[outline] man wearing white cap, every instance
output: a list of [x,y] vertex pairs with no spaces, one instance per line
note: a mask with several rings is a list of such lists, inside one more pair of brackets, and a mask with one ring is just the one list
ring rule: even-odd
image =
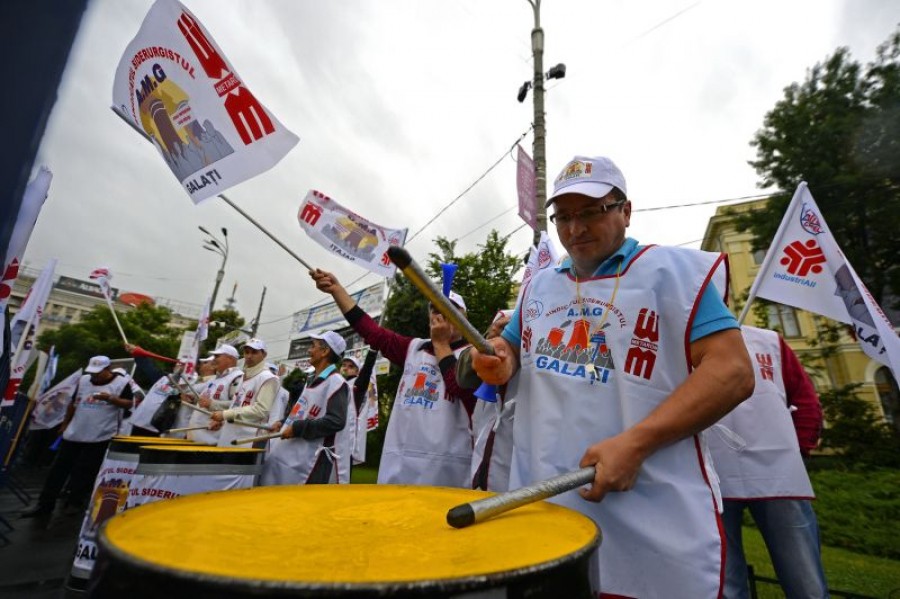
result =
[[310,335],[313,341],[309,351],[309,361],[314,371],[286,420],[275,424],[272,430],[281,430],[281,439],[273,444],[264,464],[260,485],[349,483],[350,452],[338,448],[349,447],[347,440],[352,433],[347,426],[348,406],[350,402],[350,387],[337,369],[346,348],[346,341],[336,332],[328,331],[321,334]]
[[[240,386],[243,376],[243,371],[236,366],[240,355],[232,345],[222,344],[211,352],[205,360],[211,361],[215,370],[214,378],[208,381],[200,392],[198,405],[206,410],[215,411],[225,410],[230,406]],[[187,437],[195,442],[212,445],[217,445],[220,435],[220,430],[198,430],[188,432]],[[194,411],[189,420],[188,427],[209,425],[210,417],[200,412]]]
[[[471,415],[476,401],[472,390],[460,388],[455,375],[457,356],[468,345],[457,330],[438,312],[430,306],[430,339],[417,339],[401,335],[381,327],[357,305],[333,274],[317,269],[309,272],[319,290],[331,294],[346,319],[370,346],[405,371],[395,398],[385,438],[378,476],[379,484],[415,484],[460,487],[469,487],[469,472],[472,453]],[[466,307],[463,298],[452,290],[447,298],[465,313]]]
[[46,518],[52,514],[58,496],[68,479],[69,496],[65,508],[77,512],[84,508],[88,502],[94,481],[101,465],[109,442],[119,431],[124,411],[132,406],[132,393],[128,383],[131,378],[111,371],[109,358],[105,356],[93,356],[84,370],[84,374],[79,381],[61,428],[63,438],[59,451],[46,480],[36,506],[23,513],[22,517]]
[[539,270],[521,296],[511,321],[500,337],[489,340],[497,354],[491,357],[472,350],[473,367],[484,382],[501,385],[519,371],[510,489],[516,488],[585,466],[596,468],[592,486],[557,496],[554,500],[592,517],[603,530],[603,549],[599,554],[599,580],[603,594],[628,597],[721,597],[724,541],[719,513],[721,502],[702,432],[753,393],[752,368],[737,323],[712,282],[726,256],[679,248],[640,245],[625,235],[632,212],[623,174],[609,158],[575,156],[558,175],[548,205],[556,210],[550,217],[569,256],[559,267]]
[[217,445],[224,447],[231,447],[231,440],[247,436],[248,430],[253,436],[252,429],[234,424],[235,419],[254,424],[264,424],[268,422],[270,412],[278,391],[278,377],[268,370],[265,360],[268,351],[265,342],[258,338],[252,338],[243,345],[243,379],[228,409],[214,411],[211,415],[211,428],[222,428]]
[[358,357],[351,354],[344,357],[341,364],[341,373],[349,384],[352,392],[352,400],[348,406],[348,416],[347,421],[353,432],[352,436],[348,438],[349,446],[346,450],[352,455],[351,465],[365,463],[368,421],[373,412],[377,417],[377,389],[373,389],[374,397],[369,397],[374,367],[378,352],[370,349],[366,355],[365,364],[361,363]]

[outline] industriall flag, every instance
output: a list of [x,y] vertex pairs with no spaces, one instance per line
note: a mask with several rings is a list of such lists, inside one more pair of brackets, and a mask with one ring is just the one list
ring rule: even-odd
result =
[[373,223],[342,206],[319,191],[311,190],[306,196],[298,211],[299,224],[308,235],[329,251],[361,266],[383,277],[393,277],[396,268],[385,253],[390,246],[403,246],[407,235],[408,229],[389,229]]
[[[116,71],[113,88],[113,110],[150,138],[171,170],[193,201],[197,203],[221,193],[232,186],[266,171],[278,163],[297,142],[298,138],[275,118],[251,92],[212,37],[195,16],[176,0],[157,0],[148,13],[138,33],[126,49]],[[260,35],[259,44],[266,42]]]
[[827,226],[805,182],[801,182],[796,191],[750,291],[750,298],[760,297],[816,313],[851,325],[864,352],[871,358],[891,368],[895,377],[900,376],[900,341],[892,325],[843,254]]

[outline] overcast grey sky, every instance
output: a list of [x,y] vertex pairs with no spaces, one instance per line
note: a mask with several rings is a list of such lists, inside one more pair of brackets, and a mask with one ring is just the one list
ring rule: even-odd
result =
[[[501,157],[532,123],[531,94],[522,105],[515,100],[519,86],[531,76],[532,9],[526,0],[353,0],[337,2],[306,0],[183,0],[207,28],[250,89],[301,141],[275,168],[225,193],[308,262],[334,272],[347,284],[366,272],[325,252],[297,226],[296,211],[308,189],[315,188],[382,225],[417,231]],[[545,0],[540,13],[545,35],[544,70],[561,61],[568,66],[565,80],[549,82],[546,98],[548,180],[575,154],[610,155],[624,172],[635,209],[738,198],[759,193],[749,142],[786,87],[840,46],[849,46],[854,59],[867,63],[900,21],[900,3],[895,0],[760,0],[752,3],[717,0]],[[268,287],[259,335],[269,340],[273,359],[286,356],[292,313],[322,299],[299,264],[218,198],[195,207],[155,150],[110,111],[112,80],[119,60],[153,2],[149,0],[92,0],[84,17],[37,160],[55,173],[49,196],[26,251],[26,264],[40,269],[52,256],[61,259],[57,273],[83,278],[96,266],[108,266],[118,288],[202,305],[211,292],[220,258],[202,249],[198,226],[229,229],[231,252],[217,303],[220,307],[237,280],[237,306],[248,320],[254,315],[263,285]],[[473,251],[492,227],[507,235],[522,224],[516,213],[515,164],[509,157],[407,246],[414,257],[423,262],[438,235],[458,240],[459,252]],[[629,233],[641,241],[698,247],[715,205],[635,213]],[[526,226],[510,238],[509,250],[524,254],[532,236]],[[350,290],[378,282],[370,274]],[[522,144],[532,154],[530,133]],[[476,228],[500,214],[488,227]]]

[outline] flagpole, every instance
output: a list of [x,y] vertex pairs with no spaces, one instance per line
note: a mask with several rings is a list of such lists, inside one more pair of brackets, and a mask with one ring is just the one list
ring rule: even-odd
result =
[[117,327],[121,337],[126,345],[129,345],[129,341],[128,341],[122,328],[112,303],[112,301],[108,294],[104,291],[104,296],[106,300],[108,306],[112,314],[112,316]]
[[796,190],[785,214],[771,242],[768,250],[753,282],[750,289],[747,300],[738,319],[739,326],[743,324],[751,305],[755,298],[759,287],[762,281],[760,275],[767,272],[770,265],[776,254],[789,223],[791,217],[795,210],[795,205],[799,200],[802,190],[808,186],[805,181],[801,181]]
[[[229,205],[266,235],[302,265],[309,270],[315,270],[310,265],[278,239],[264,227],[235,204],[223,194],[216,195]],[[122,111],[117,106],[111,106],[112,111],[137,132],[148,141],[152,141],[148,135],[137,127],[132,121],[128,119]]]

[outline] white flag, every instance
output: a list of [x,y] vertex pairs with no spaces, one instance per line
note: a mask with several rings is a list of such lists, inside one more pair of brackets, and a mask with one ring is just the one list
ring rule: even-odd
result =
[[33,180],[27,186],[18,213],[16,220],[2,264],[3,269],[0,275],[0,348],[2,344],[4,332],[2,324],[5,317],[5,310],[21,265],[21,260],[43,204],[47,197],[53,174],[46,168],[42,166]]
[[82,374],[82,369],[79,369],[58,384],[41,394],[37,401],[31,416],[32,420],[31,428],[32,430],[53,428],[62,422],[69,404]]
[[90,273],[89,278],[96,281],[100,287],[103,294],[108,301],[111,297],[111,290],[110,281],[112,277],[111,272],[108,267],[97,267]]
[[827,226],[805,182],[801,182],[796,191],[750,291],[750,299],[756,296],[816,313],[851,325],[864,352],[871,358],[891,368],[896,378],[900,373],[900,341],[891,324],[843,254]]
[[542,231],[537,248],[532,245],[521,283],[517,300],[517,305],[521,300],[524,290],[536,272],[545,268],[556,266],[560,260],[560,256],[553,243],[546,231]]
[[53,281],[57,259],[53,258],[43,270],[30,289],[18,312],[12,318],[10,327],[11,331],[11,345],[16,352],[11,359],[10,378],[4,393],[0,407],[5,407],[13,404],[15,396],[23,376],[29,365],[37,330],[39,326],[43,311],[53,285]]
[[210,319],[210,300],[208,299],[205,305],[198,321],[198,324],[195,335],[195,343],[199,345],[203,341],[208,337],[208,330]]
[[[298,141],[298,137],[285,128],[253,95],[208,32],[191,12],[176,0],[157,0],[148,13],[138,33],[126,49],[116,71],[113,88],[113,105],[118,113],[151,138],[167,164],[193,201],[197,203],[221,193],[236,184],[260,174],[276,165]],[[265,44],[264,36],[257,33],[258,43]]]
[[396,269],[386,253],[390,246],[402,246],[405,242],[408,229],[389,229],[376,224],[347,209],[318,191],[310,190],[306,196],[298,211],[299,224],[310,237],[328,250],[383,277],[392,277]]

